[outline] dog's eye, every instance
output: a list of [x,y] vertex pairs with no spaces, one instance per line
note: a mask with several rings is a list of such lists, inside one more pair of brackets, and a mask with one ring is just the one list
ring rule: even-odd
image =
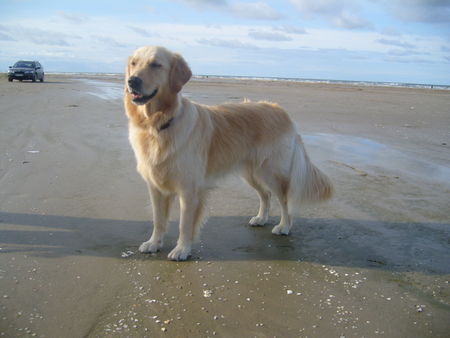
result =
[[136,64],[136,62],[135,61],[131,61],[130,65],[131,63],[131,66],[135,66]]
[[154,69],[162,67],[162,65],[158,63],[154,62],[152,64],[151,62],[149,66]]

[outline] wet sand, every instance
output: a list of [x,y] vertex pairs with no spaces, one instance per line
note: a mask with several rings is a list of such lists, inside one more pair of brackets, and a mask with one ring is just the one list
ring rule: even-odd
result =
[[[163,252],[153,255],[139,254],[136,249],[151,233],[151,212],[145,185],[135,170],[135,161],[127,139],[127,122],[121,103],[121,80],[112,77],[80,78],[52,75],[43,83],[0,81],[0,335],[7,337],[25,336],[48,337],[307,337],[448,337],[450,329],[450,92],[437,90],[354,86],[241,80],[196,79],[187,84],[184,93],[195,101],[210,104],[264,99],[280,103],[297,123],[311,157],[334,181],[337,195],[331,202],[304,207],[302,217],[297,219],[290,236],[278,237],[270,234],[271,226],[249,227],[248,220],[257,212],[258,200],[255,193],[235,177],[224,180],[210,196],[208,220],[189,262],[168,262],[165,257],[176,242],[178,211],[173,212],[170,232]],[[270,223],[276,224],[279,213],[274,200]]]

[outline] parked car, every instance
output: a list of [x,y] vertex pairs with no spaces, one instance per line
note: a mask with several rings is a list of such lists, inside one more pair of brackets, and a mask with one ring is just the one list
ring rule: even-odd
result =
[[44,70],[42,66],[39,62],[35,61],[21,61],[23,60],[17,62],[12,66],[9,67],[8,76],[8,81],[11,82],[15,79],[20,81],[25,80],[30,80],[34,82],[38,80],[43,83],[44,79]]

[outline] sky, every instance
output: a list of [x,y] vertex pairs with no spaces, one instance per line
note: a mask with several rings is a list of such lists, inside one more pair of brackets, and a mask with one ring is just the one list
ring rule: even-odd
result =
[[4,72],[18,59],[41,61],[46,72],[95,72],[120,73],[124,71],[127,58],[136,48],[146,45],[160,45],[182,54],[196,75],[214,75],[394,82],[450,85],[450,0],[248,0],[162,0],[92,1],[0,0],[0,72]]

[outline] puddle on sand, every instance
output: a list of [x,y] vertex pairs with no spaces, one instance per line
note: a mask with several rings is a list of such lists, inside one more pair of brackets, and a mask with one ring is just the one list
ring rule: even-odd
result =
[[85,83],[91,87],[95,87],[97,91],[87,91],[87,95],[88,94],[95,96],[104,100],[111,100],[122,99],[124,94],[124,88],[122,83],[115,83],[103,81],[87,79],[80,80]]
[[450,185],[450,168],[439,164],[434,163],[426,159],[419,159],[410,154],[392,148],[388,145],[376,142],[377,141],[359,137],[331,134],[320,133],[302,136],[308,149],[313,149],[316,156],[323,160],[329,160],[357,167],[361,169],[374,168],[382,168],[395,173],[413,175],[427,180],[436,181]]

